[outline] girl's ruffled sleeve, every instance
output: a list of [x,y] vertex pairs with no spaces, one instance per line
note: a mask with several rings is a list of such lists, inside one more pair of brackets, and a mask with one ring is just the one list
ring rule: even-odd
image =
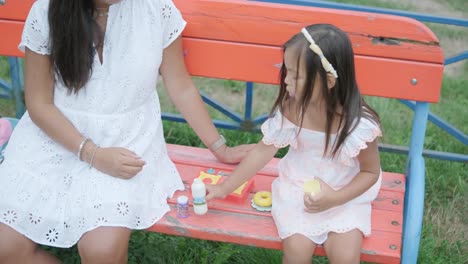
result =
[[264,144],[269,145],[273,145],[278,148],[282,148],[289,145],[294,148],[297,148],[297,135],[298,129],[295,125],[285,118],[283,116],[278,110],[274,115],[268,119],[262,124],[261,129],[263,136],[262,140]]
[[39,54],[43,55],[47,55],[51,53],[50,46],[49,28],[48,19],[48,1],[42,0],[37,0],[32,6],[29,13],[25,23],[22,35],[21,41],[18,47],[22,52],[25,52],[26,47],[32,51]]
[[357,127],[351,133],[346,140],[341,149],[340,153],[339,160],[346,165],[352,166],[354,164],[353,159],[358,156],[361,150],[367,148],[367,144],[374,141],[377,137],[381,137],[382,133],[380,128],[377,124],[372,121],[368,119],[363,117]]

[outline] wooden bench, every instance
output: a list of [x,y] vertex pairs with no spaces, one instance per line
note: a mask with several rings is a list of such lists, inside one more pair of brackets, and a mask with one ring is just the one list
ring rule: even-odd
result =
[[[422,153],[429,103],[438,102],[443,70],[443,55],[436,36],[424,25],[416,21],[402,17],[250,1],[220,0],[174,0],[189,24],[183,33],[184,51],[187,66],[191,75],[272,84],[278,84],[278,71],[282,61],[281,45],[304,26],[316,23],[331,23],[343,29],[351,38],[355,53],[357,75],[360,88],[364,95],[412,100],[417,102],[406,175],[384,172],[382,189],[373,205],[372,216],[372,235],[364,240],[361,257],[363,261],[383,263],[416,263],[419,245],[424,201],[424,161]],[[192,215],[185,219],[176,218],[175,198],[189,191],[176,193],[174,198],[168,200],[173,210],[149,230],[157,232],[209,240],[221,241],[267,248],[280,249],[281,245],[271,214],[255,211],[249,204],[250,199],[257,190],[271,190],[271,183],[277,175],[276,165],[279,159],[274,159],[255,176],[255,186],[247,201],[238,204],[220,200],[211,202],[209,212],[203,216]],[[33,0],[7,1],[7,5],[0,7],[0,55],[13,56],[23,56],[17,49],[24,21]],[[175,163],[187,188],[199,172],[211,168],[228,172],[235,167],[217,162],[206,149],[167,144],[170,156]],[[319,247],[315,254],[325,255],[323,248]]]

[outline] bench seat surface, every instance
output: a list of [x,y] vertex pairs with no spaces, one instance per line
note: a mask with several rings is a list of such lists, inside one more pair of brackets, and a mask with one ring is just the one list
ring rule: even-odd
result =
[[[270,213],[257,211],[250,206],[250,201],[256,191],[265,190],[271,190],[271,183],[277,176],[276,166],[279,159],[273,160],[255,176],[255,185],[248,198],[241,203],[232,202],[218,199],[210,201],[208,214],[202,216],[194,215],[192,207],[190,217],[182,219],[176,217],[176,198],[180,195],[186,195],[190,198],[190,185],[195,177],[198,177],[199,173],[213,167],[217,171],[223,171],[228,173],[233,170],[234,166],[220,163],[216,161],[209,151],[205,149],[168,144],[169,155],[176,165],[187,190],[178,192],[168,201],[171,206],[171,211],[161,220],[148,230],[170,234],[209,240],[227,242],[276,249],[281,249],[281,242],[278,236],[277,231]],[[377,199],[373,202],[372,217],[372,235],[364,239],[361,260],[382,263],[399,263],[402,227],[402,216],[405,182],[404,175],[384,172],[383,177],[382,188]],[[321,246],[317,248],[316,254],[321,255],[326,254]]]

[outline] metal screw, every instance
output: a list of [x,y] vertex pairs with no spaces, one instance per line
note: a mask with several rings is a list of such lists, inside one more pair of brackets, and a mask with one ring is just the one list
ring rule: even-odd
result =
[[418,81],[416,78],[412,78],[411,80],[411,84],[413,85],[417,85]]
[[399,224],[399,222],[397,221],[392,221],[391,224],[395,226],[398,226]]
[[397,184],[401,184],[401,180],[395,180],[396,185]]
[[392,204],[397,205],[399,204],[399,201],[397,200],[392,200]]
[[390,249],[395,250],[397,249],[397,246],[393,244],[392,243],[389,247]]
[[7,0],[0,0],[0,5],[5,5],[6,1]]

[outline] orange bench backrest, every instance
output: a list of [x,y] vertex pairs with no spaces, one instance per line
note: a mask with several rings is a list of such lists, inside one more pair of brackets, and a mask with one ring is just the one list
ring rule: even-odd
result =
[[[437,38],[424,24],[408,18],[377,14],[308,7],[238,0],[173,0],[189,24],[183,33],[185,58],[190,74],[198,76],[277,84],[279,80],[279,66],[282,62],[281,45],[305,25],[316,23],[331,23],[343,29],[351,39],[355,53],[357,78],[362,93],[368,95],[431,102],[435,102],[439,100],[443,72],[443,53]],[[24,21],[33,0],[8,1],[5,6],[0,7],[0,55],[23,56],[17,49]]]

